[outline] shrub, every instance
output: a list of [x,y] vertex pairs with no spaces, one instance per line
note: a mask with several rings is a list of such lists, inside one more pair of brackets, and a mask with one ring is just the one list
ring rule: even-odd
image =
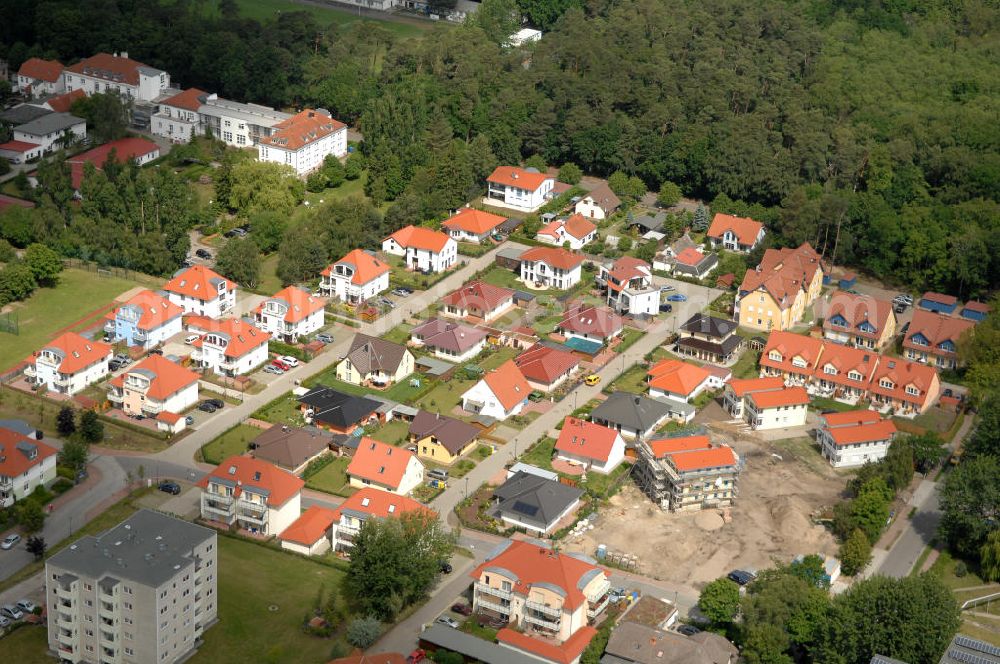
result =
[[367,648],[375,642],[381,634],[382,630],[382,624],[378,619],[372,616],[355,618],[348,626],[346,636],[349,643],[354,646],[363,649]]
[[968,571],[967,564],[963,561],[957,561],[954,567],[954,573],[956,577],[961,578],[967,575]]

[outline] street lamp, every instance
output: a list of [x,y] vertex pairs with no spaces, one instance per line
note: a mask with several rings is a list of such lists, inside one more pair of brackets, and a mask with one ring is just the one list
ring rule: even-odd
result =
[[469,494],[468,487],[468,482],[469,478],[467,476],[463,479],[465,479],[465,496],[467,499]]

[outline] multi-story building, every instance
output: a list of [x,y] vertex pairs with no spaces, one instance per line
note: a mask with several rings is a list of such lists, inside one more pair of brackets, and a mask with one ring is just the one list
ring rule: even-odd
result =
[[68,332],[61,335],[33,355],[25,369],[25,374],[34,385],[42,385],[49,391],[61,393],[70,396],[75,394],[109,374],[109,363],[113,354],[111,345],[102,342],[90,340],[74,332]]
[[564,420],[562,428],[554,447],[557,457],[565,461],[582,466],[588,471],[604,474],[609,474],[625,460],[625,441],[618,431],[567,415]]
[[636,480],[644,492],[663,509],[678,511],[720,507],[732,505],[738,493],[738,480],[742,464],[737,454],[727,445],[712,445],[707,435],[689,435],[680,437],[656,439],[638,443],[639,458],[635,470]]
[[288,120],[294,116],[263,105],[237,102],[221,98],[213,93],[207,96],[203,104],[198,109],[201,126],[215,138],[233,147],[244,148],[256,146],[262,138],[270,137],[275,130],[276,126]]
[[155,419],[162,413],[180,414],[198,402],[198,374],[175,363],[158,354],[153,354],[109,381],[108,400],[130,416],[141,415]]
[[86,121],[68,113],[48,113],[26,123],[15,126],[13,130],[13,137],[14,141],[36,145],[43,155],[61,149],[69,148],[71,144],[81,141],[86,138]]
[[783,378],[779,376],[766,377],[747,379],[733,379],[727,383],[723,397],[723,407],[733,418],[744,419],[744,398],[752,392],[780,390],[786,387]]
[[168,339],[182,332],[182,323],[183,309],[159,294],[149,290],[142,290],[116,309],[109,313],[104,328],[105,332],[112,341],[124,343],[129,346],[137,346],[147,350],[164,343]]
[[63,69],[64,88],[68,91],[83,89],[88,96],[97,93],[115,92],[128,100],[139,102],[153,102],[170,88],[170,75],[166,72],[129,59],[127,51],[120,54],[99,53]]
[[513,290],[480,281],[475,281],[466,284],[443,298],[442,301],[443,307],[440,313],[444,316],[467,319],[485,323],[491,322],[502,316],[515,307]]
[[568,245],[567,249],[578,250],[596,239],[597,235],[597,227],[580,214],[576,213],[565,219],[555,219],[541,228],[535,236],[538,241],[561,247]]
[[975,326],[975,321],[925,310],[917,309],[914,314],[903,340],[904,355],[908,359],[942,369],[955,369],[958,365],[958,343],[963,334]]
[[825,414],[821,416],[816,436],[823,457],[828,459],[832,466],[837,468],[859,466],[869,462],[873,463],[885,457],[897,431],[893,422],[868,409]]
[[99,664],[173,664],[190,658],[207,630],[216,622],[218,611],[218,557],[216,533],[210,529],[144,508],[99,536],[85,536],[47,559],[45,569],[48,646],[63,662]]
[[320,291],[325,295],[352,304],[359,304],[375,297],[389,288],[389,280],[390,266],[369,253],[359,249],[354,249],[338,261],[329,266],[321,272]]
[[810,397],[804,387],[795,386],[774,390],[752,391],[744,396],[744,418],[751,429],[762,430],[805,426]]
[[881,409],[892,410],[898,415],[910,416],[922,413],[937,401],[941,391],[940,379],[936,370],[932,367],[906,360],[883,357],[872,376],[869,392],[873,405]]
[[218,321],[204,318],[198,322],[199,328],[203,330],[203,335],[192,343],[195,349],[191,356],[201,369],[212,370],[217,374],[232,377],[249,373],[267,361],[269,334],[251,324],[240,319],[231,318]]
[[428,273],[444,272],[454,266],[457,260],[457,242],[445,233],[427,228],[409,225],[399,230],[383,240],[382,245],[383,252],[402,257],[406,269]]
[[53,60],[48,60],[32,57],[23,62],[18,71],[16,79],[17,89],[20,93],[29,98],[34,98],[62,93],[64,89],[62,74],[64,67],[60,62]]
[[258,160],[266,162],[273,162],[288,165],[300,176],[307,174],[322,166],[325,158],[330,155],[339,158],[347,155],[347,129],[346,125],[332,118],[328,110],[322,109],[305,109],[294,116],[275,125],[270,135],[260,138],[258,142]]
[[325,313],[326,299],[315,296],[296,286],[289,286],[262,302],[255,311],[255,320],[258,327],[283,342],[293,344],[322,328],[325,324]]
[[788,330],[801,320],[806,310],[818,297],[822,291],[823,269],[820,256],[807,242],[796,249],[767,249],[758,267],[747,271],[739,288],[734,308],[734,319],[742,326],[760,330]]
[[559,290],[566,290],[575,286],[580,282],[583,257],[561,248],[534,247],[526,251],[521,255],[520,273],[520,281],[540,287],[553,288]]
[[836,291],[822,309],[824,338],[840,343],[876,350],[884,347],[893,340],[896,332],[896,319],[890,302],[865,295]]
[[575,664],[596,631],[592,626],[606,610],[610,597],[610,583],[604,570],[584,557],[556,551],[531,542],[507,540],[503,542],[470,574],[473,580],[473,610],[495,616],[524,629],[518,632],[508,627],[501,630],[496,637],[500,644],[546,661]]
[[762,352],[759,363],[762,376],[781,376],[787,385],[807,385],[811,383],[825,348],[825,343],[820,339],[788,332],[772,331]]
[[342,503],[333,513],[332,541],[334,551],[348,555],[354,544],[354,540],[364,523],[372,519],[398,518],[404,514],[412,512],[423,512],[437,516],[434,512],[417,501],[407,497],[374,488],[367,487],[359,490]]
[[336,376],[342,381],[356,385],[367,385],[377,387],[387,387],[404,379],[415,370],[415,357],[405,346],[367,335],[358,333],[354,338],[348,352],[336,368]]
[[655,316],[659,311],[660,291],[653,284],[651,266],[645,261],[624,255],[611,265],[601,265],[595,278],[598,288],[606,291],[608,307],[617,313],[636,316],[643,315]]
[[744,346],[742,337],[736,334],[738,326],[734,321],[707,315],[699,312],[683,323],[679,329],[679,336],[676,346],[677,353],[700,360],[720,364],[727,364],[736,360]]
[[243,456],[232,456],[225,460],[197,483],[201,489],[200,512],[202,519],[240,528],[255,534],[270,536],[279,535],[300,516],[301,492],[305,481],[274,465],[255,458]]
[[46,443],[28,437],[19,432],[0,426],[0,508],[10,507],[14,502],[29,496],[37,486],[47,486],[56,479],[57,450]]
[[714,247],[721,247],[730,251],[745,253],[749,253],[762,241],[766,234],[763,224],[755,220],[721,213],[717,213],[713,218],[707,233],[708,238]]
[[878,354],[868,349],[844,346],[834,343],[823,345],[823,352],[816,366],[810,386],[811,391],[821,397],[832,398],[849,403],[856,403],[864,397],[869,387],[871,379],[880,359]]
[[183,309],[184,313],[216,319],[230,313],[235,306],[236,294],[236,285],[207,267],[200,265],[196,265],[177,271],[163,288],[169,300]]
[[369,487],[400,495],[407,495],[423,483],[424,467],[415,454],[407,449],[394,446],[363,436],[346,472],[351,486],[359,488]]
[[487,205],[510,208],[529,213],[533,212],[543,205],[551,195],[555,184],[555,179],[532,168],[525,169],[507,166],[499,166],[487,179],[487,193],[483,202]]
[[186,143],[201,133],[202,122],[199,110],[205,103],[209,97],[208,93],[196,88],[190,88],[157,103],[159,108],[151,118],[151,132],[155,135],[162,136],[176,143]]
[[479,243],[488,239],[506,219],[505,217],[487,212],[466,207],[442,223],[442,227],[454,240]]

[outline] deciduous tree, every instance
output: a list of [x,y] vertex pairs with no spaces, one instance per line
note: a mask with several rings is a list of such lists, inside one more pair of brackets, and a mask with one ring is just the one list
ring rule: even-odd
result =
[[57,415],[56,422],[57,431],[60,436],[68,436],[72,434],[76,431],[76,414],[75,409],[71,406],[67,405],[61,407]]
[[698,603],[698,607],[702,614],[714,623],[721,624],[733,622],[739,610],[740,604],[739,586],[728,578],[720,578],[709,583],[701,592]]
[[252,236],[243,238],[233,238],[218,252],[215,269],[222,275],[237,282],[243,286],[251,289],[255,287],[259,281],[261,268],[260,253],[256,243]]
[[845,542],[841,545],[839,555],[841,561],[843,573],[849,576],[853,576],[864,570],[871,558],[871,544],[864,532],[858,527],[849,536]]
[[89,409],[81,411],[79,426],[79,435],[83,442],[90,443],[96,443],[102,441],[104,437],[104,425],[95,411]]

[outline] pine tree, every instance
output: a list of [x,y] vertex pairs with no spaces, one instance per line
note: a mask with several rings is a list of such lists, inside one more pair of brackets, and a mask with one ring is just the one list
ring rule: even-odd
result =
[[75,410],[72,406],[62,406],[57,415],[56,424],[58,435],[65,437],[71,435],[76,431]]
[[695,212],[692,227],[694,231],[706,231],[709,226],[709,218],[708,209],[702,204],[700,202]]

